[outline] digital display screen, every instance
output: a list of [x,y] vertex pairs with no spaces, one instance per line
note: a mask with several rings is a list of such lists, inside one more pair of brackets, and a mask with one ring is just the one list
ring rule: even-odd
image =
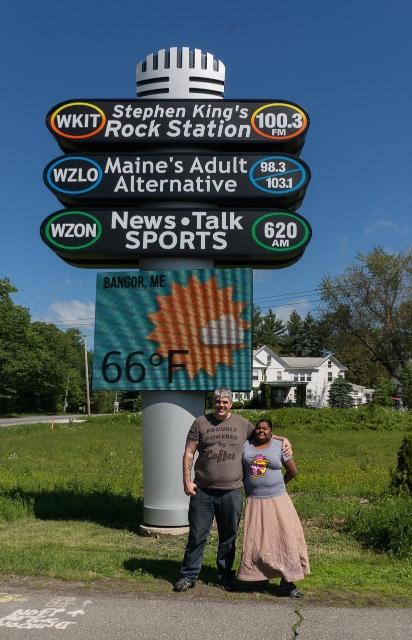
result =
[[252,269],[207,269],[193,270],[112,272],[97,274],[95,334],[93,365],[93,390],[160,390],[209,391],[224,386],[236,391],[250,391],[252,352],[251,346],[252,318]]

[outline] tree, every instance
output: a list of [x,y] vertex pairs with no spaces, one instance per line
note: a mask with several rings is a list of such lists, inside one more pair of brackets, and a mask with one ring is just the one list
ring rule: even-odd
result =
[[303,339],[303,321],[300,315],[294,310],[291,314],[286,324],[286,335],[284,339],[284,346],[285,350],[289,355],[300,356],[300,352]]
[[20,400],[20,411],[28,411],[32,410],[57,412],[64,410],[64,401],[67,394],[68,409],[77,411],[80,404],[84,404],[84,391],[85,387],[82,337],[78,329],[59,330],[55,325],[41,322],[33,322],[30,329],[31,355],[31,373],[30,378],[26,383],[25,395]]
[[381,364],[371,359],[370,351],[351,333],[336,325],[336,319],[333,314],[324,313],[318,322],[317,327],[319,338],[319,342],[322,347],[322,353],[331,353],[349,369],[346,378],[352,382],[360,384],[368,387],[374,388],[379,377],[387,375],[386,371]]
[[385,253],[382,247],[378,247],[366,255],[359,254],[357,258],[360,263],[350,266],[341,276],[324,278],[321,285],[321,296],[326,305],[329,322],[337,332],[350,334],[369,354],[371,360],[380,364],[398,386],[399,385],[403,369],[411,359],[412,335],[411,329],[412,323],[412,251],[407,251],[396,254]]
[[391,485],[395,492],[398,493],[403,490],[408,492],[412,497],[412,435],[409,434],[405,435],[397,456],[397,468],[392,472]]
[[396,392],[395,384],[389,378],[385,376],[381,376],[378,380],[375,386],[375,391],[373,397],[373,403],[380,406],[393,407],[394,405],[393,397]]
[[277,352],[281,351],[282,339],[285,332],[285,324],[277,317],[275,312],[269,310],[267,314],[263,316],[258,328],[258,332],[255,333],[255,338],[256,346],[266,345]]
[[401,395],[403,404],[408,408],[412,409],[412,365],[407,364],[403,369],[400,379],[401,387]]
[[309,312],[304,319],[294,310],[291,314],[286,325],[287,334],[284,339],[284,346],[285,350],[289,355],[293,355],[299,357],[316,357],[324,354],[322,348],[321,350],[318,323]]
[[67,397],[69,410],[78,410],[79,404],[84,402],[84,370],[82,336],[77,329],[60,330],[54,325],[41,322],[31,322],[29,311],[15,304],[10,297],[16,290],[7,278],[0,281],[0,413],[42,411],[54,412],[63,410],[64,402]]
[[331,384],[329,390],[329,405],[334,408],[348,408],[353,406],[353,400],[350,394],[352,388],[349,382],[339,375]]
[[14,304],[10,296],[17,291],[7,278],[0,280],[0,410],[0,414],[6,414],[18,410],[18,401],[25,389],[25,382],[30,376],[31,365],[30,350],[30,315],[27,309]]
[[252,312],[252,322],[253,334],[252,341],[254,350],[263,344],[260,341],[262,325],[264,317],[261,310],[259,306],[254,304]]

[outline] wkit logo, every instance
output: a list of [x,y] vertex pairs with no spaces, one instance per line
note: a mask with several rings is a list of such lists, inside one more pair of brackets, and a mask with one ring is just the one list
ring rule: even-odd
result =
[[61,105],[53,111],[50,117],[50,128],[57,136],[74,140],[81,140],[90,138],[97,135],[105,127],[107,119],[105,114],[100,108],[93,104],[88,102],[77,101],[75,102],[65,103]]

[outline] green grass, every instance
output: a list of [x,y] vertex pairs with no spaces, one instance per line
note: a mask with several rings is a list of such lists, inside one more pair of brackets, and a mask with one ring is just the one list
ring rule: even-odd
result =
[[[140,591],[167,592],[177,575],[186,542],[185,537],[146,538],[136,534],[142,511],[142,487],[143,479],[140,417],[123,414],[70,425],[41,425],[11,427],[0,429],[0,570],[3,575],[42,576],[77,581],[97,581]],[[412,605],[410,587],[412,576],[409,561],[366,550],[343,529],[348,517],[388,488],[389,468],[396,464],[396,455],[406,429],[410,428],[410,414],[379,412],[361,419],[356,411],[338,412],[288,409],[273,412],[277,430],[292,441],[299,470],[298,478],[290,485],[291,494],[304,525],[309,549],[312,573],[302,584],[308,599],[339,602]],[[214,530],[205,552],[204,566],[200,578],[208,595],[217,594],[214,569],[217,535]],[[224,596],[236,598],[262,597],[247,593]],[[247,413],[255,420],[257,414]]]

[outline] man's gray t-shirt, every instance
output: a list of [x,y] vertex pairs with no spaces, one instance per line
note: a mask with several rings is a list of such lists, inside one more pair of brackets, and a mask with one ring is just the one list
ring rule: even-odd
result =
[[194,421],[189,431],[187,438],[198,442],[198,457],[195,464],[195,482],[198,487],[205,489],[214,489],[229,490],[242,487],[242,455],[243,445],[254,429],[253,425],[241,416],[234,414],[222,421],[218,420],[212,413],[205,416],[201,416]]

